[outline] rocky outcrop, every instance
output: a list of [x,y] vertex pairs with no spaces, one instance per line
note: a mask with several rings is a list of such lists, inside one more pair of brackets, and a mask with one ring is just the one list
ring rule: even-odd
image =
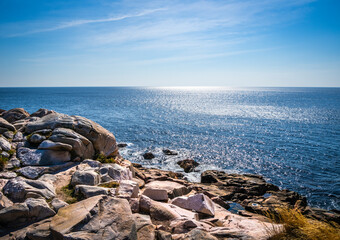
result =
[[182,168],[183,168],[186,173],[188,173],[194,171],[194,170],[198,165],[199,167],[199,163],[198,163],[195,161],[191,159],[186,159],[184,160],[178,161],[177,164]]
[[13,109],[6,111],[1,114],[1,117],[6,120],[10,123],[12,123],[19,120],[24,119],[27,117],[29,117],[29,113],[27,112],[22,108],[16,108],[14,109]]
[[0,118],[0,134],[2,134],[8,131],[12,131],[12,132],[16,131],[16,128],[10,123],[5,119],[1,117]]

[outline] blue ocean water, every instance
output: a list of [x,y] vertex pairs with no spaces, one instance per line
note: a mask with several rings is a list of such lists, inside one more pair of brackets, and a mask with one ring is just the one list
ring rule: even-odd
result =
[[[340,208],[340,88],[194,88],[116,88],[106,87],[104,88],[0,88],[0,108],[7,109],[22,107],[31,113],[40,108],[46,108],[67,114],[84,116],[97,122],[114,133],[118,142],[128,142],[128,147],[121,151],[122,155],[131,161],[177,171],[182,171],[176,164],[178,159],[192,158],[201,163],[200,170],[211,169],[218,169],[232,172],[261,174],[270,182],[284,188],[294,190],[307,197],[311,205],[329,209]],[[157,157],[152,160],[144,160],[140,155],[146,151],[153,151]],[[179,152],[179,156],[163,156],[162,148],[168,148]],[[199,178],[199,173],[190,173],[187,178],[194,180]]]

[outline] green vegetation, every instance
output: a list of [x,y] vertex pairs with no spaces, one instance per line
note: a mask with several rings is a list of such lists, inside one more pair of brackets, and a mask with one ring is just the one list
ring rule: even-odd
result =
[[7,152],[10,154],[11,157],[15,152],[16,150],[12,148]]
[[8,161],[8,158],[1,155],[0,156],[0,170],[3,171],[5,166]]
[[100,153],[99,155],[98,153],[96,160],[102,163],[117,163],[116,159],[112,157],[111,158],[107,158],[104,154]]
[[323,222],[305,217],[299,210],[295,209],[277,209],[277,214],[268,214],[268,216],[276,222],[282,224],[284,229],[281,231],[276,228],[268,229],[269,233],[274,236],[268,239],[272,240],[340,240],[340,226],[334,222],[330,223]]
[[99,185],[100,187],[111,188],[117,188],[119,186],[119,182],[115,181],[110,181],[112,182],[103,183]]
[[57,188],[57,195],[64,201],[69,204],[72,204],[78,201],[82,200],[80,196],[78,196],[75,194],[75,190],[71,184],[69,184],[58,190]]

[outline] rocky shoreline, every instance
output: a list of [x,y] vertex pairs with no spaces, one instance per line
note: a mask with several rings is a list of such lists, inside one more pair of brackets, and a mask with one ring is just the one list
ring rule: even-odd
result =
[[[201,183],[195,183],[185,180],[184,174],[145,167],[122,158],[119,153],[119,148],[125,144],[117,144],[113,134],[91,120],[78,116],[71,116],[44,109],[31,114],[20,108],[0,111],[0,235],[0,239],[171,239],[269,239],[274,232],[282,231],[282,225],[274,223],[266,217],[268,213],[275,214],[278,208],[297,208],[306,216],[320,221],[340,223],[340,214],[338,210],[330,211],[313,208],[307,205],[306,198],[295,192],[280,189],[276,186],[265,181],[262,176],[246,174],[228,174],[222,171],[206,171],[201,174]],[[194,169],[195,163],[184,159],[180,164],[186,172]],[[176,154],[170,150],[165,150],[163,154]]]

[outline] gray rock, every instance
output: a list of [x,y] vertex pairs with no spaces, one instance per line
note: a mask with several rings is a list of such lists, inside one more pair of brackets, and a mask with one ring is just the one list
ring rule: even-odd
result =
[[12,159],[11,157],[7,163],[5,168],[8,169],[17,168],[21,166],[21,162],[15,157],[12,157]]
[[84,185],[77,185],[75,188],[75,193],[81,195],[86,198],[87,198],[99,195],[108,195],[109,191],[108,188],[94,186]]
[[42,175],[48,168],[47,167],[32,166],[28,166],[21,168],[16,171],[25,177],[31,179],[35,179]]
[[102,163],[98,161],[89,159],[84,159],[86,160],[82,161],[82,163],[88,164],[90,167],[95,168],[100,168],[102,165]]
[[132,172],[127,168],[121,166],[117,164],[103,164],[99,171],[102,176],[102,180],[103,182],[115,180],[115,181],[126,180],[132,180]]
[[0,132],[1,134],[7,131],[15,131],[16,129],[13,125],[6,120],[4,118],[0,117],[0,127],[1,131]]
[[215,215],[215,211],[214,204],[210,198],[205,195],[201,193],[200,194],[196,194],[188,197],[184,197],[184,196],[173,199],[172,204],[173,204],[185,209],[194,210],[197,212],[203,213],[208,215],[213,216]]
[[42,196],[43,197],[47,199],[52,199],[55,195],[55,190],[52,184],[48,182],[45,182],[37,180],[32,180],[26,179],[22,177],[16,177],[18,178],[13,178],[9,180],[6,184],[3,189],[3,193],[11,200],[14,202],[21,202],[28,198],[32,197],[37,198]]
[[53,142],[49,140],[44,140],[38,147],[38,149],[50,150],[61,151],[70,151],[72,150],[72,146],[68,144],[57,142]]
[[1,117],[6,120],[10,123],[12,123],[18,120],[24,119],[29,116],[29,112],[28,114],[23,108],[15,108],[10,110],[9,110],[2,113]]
[[[106,156],[114,156],[118,154],[118,149],[114,135],[96,123],[90,120],[83,117],[77,116],[69,116],[64,114],[56,113],[52,113],[43,117],[36,121],[27,123],[25,131],[29,134],[40,129],[47,129],[66,128],[71,129],[91,141],[96,152],[102,153]],[[92,156],[87,158],[94,157]]]
[[11,144],[6,140],[8,139],[6,139],[1,136],[0,137],[0,148],[1,146],[2,150],[7,151],[11,150]]
[[12,201],[10,201],[0,190],[0,210],[4,208],[5,208],[9,207],[13,205]]
[[4,172],[0,172],[0,178],[9,179],[14,178],[18,175],[16,173],[9,171],[2,171]]
[[25,202],[21,203],[17,203],[9,207],[0,210],[0,224],[4,226],[18,226],[26,224],[33,221],[38,221],[54,215],[55,213],[48,205],[44,199],[40,198],[38,199],[28,198]]
[[70,205],[65,202],[57,198],[54,198],[51,202],[51,204],[55,212],[58,212],[59,209],[63,207]]
[[38,117],[40,118],[45,116],[51,113],[55,113],[55,111],[42,108],[40,108],[40,109],[30,115],[32,117]]
[[24,140],[23,135],[23,133],[19,131],[14,135],[13,140],[13,142],[20,142]]
[[100,178],[99,174],[94,171],[90,169],[86,170],[77,170],[72,176],[71,180],[71,184],[72,186],[81,185],[89,185],[94,186],[99,184],[100,182]]
[[45,140],[46,138],[46,137],[36,133],[34,134],[28,139],[29,141],[30,142],[34,144],[39,144]]
[[132,198],[136,198],[138,197],[139,189],[138,183],[132,180],[121,180],[119,184],[119,186],[116,194],[121,197]]
[[3,153],[2,151],[0,155],[3,157],[8,159],[10,156],[10,154],[6,152],[3,151]]
[[95,196],[60,209],[57,215],[53,216],[50,227],[54,239],[104,239],[102,240],[115,239],[119,240],[128,239],[137,239],[136,225],[128,202],[126,199],[122,199],[105,196]]
[[135,213],[137,214],[133,214],[133,217],[136,224],[137,230],[137,239],[140,240],[146,240],[155,239],[156,237],[155,231],[156,227],[152,224],[150,217],[151,216]]
[[3,137],[4,136],[8,139],[13,139],[14,135],[15,134],[11,131],[7,131],[3,133]]
[[24,166],[28,166],[49,165],[54,165],[61,164],[67,162],[71,160],[71,156],[70,152],[66,151],[43,150],[38,149],[31,149],[23,147],[22,147],[17,150],[18,159],[19,158]]

